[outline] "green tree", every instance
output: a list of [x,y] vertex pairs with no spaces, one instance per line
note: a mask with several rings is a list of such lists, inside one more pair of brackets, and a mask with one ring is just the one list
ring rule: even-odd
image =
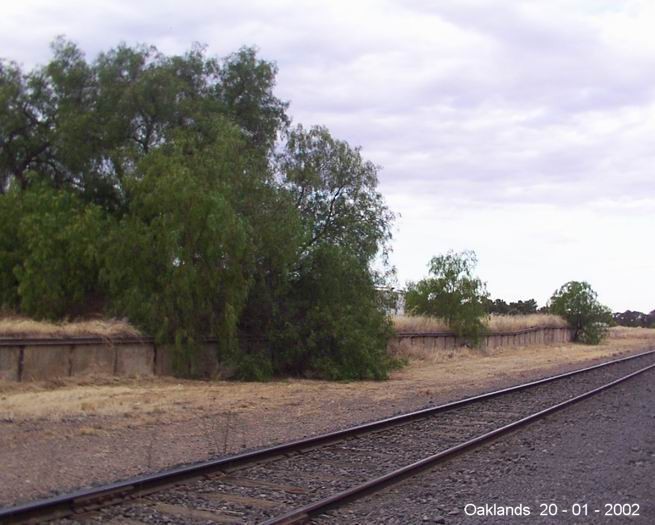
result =
[[0,218],[5,219],[0,237],[0,298],[5,308],[19,308],[23,313],[38,318],[56,319],[83,311],[100,295],[98,280],[101,246],[108,223],[103,211],[97,206],[83,203],[73,192],[56,190],[41,182],[22,192],[14,188],[0,198]]
[[459,335],[470,338],[477,343],[484,330],[483,320],[486,313],[486,301],[487,296],[486,285],[472,273],[477,263],[476,253],[469,251],[457,253],[450,251],[447,254],[433,257],[429,264],[429,277],[415,283],[408,283],[405,299],[406,309],[413,314],[430,316],[444,319],[450,328],[456,331]]
[[381,305],[372,274],[358,263],[356,255],[338,246],[323,244],[303,260],[303,266],[294,278],[278,325],[271,340],[272,359],[273,369],[278,372],[334,379],[384,379],[398,363],[389,357],[386,350],[388,340],[392,332],[390,322]]
[[[324,127],[290,129],[285,103],[274,95],[276,64],[259,59],[253,48],[243,48],[223,60],[207,56],[204,47],[196,46],[183,55],[167,56],[153,47],[120,45],[89,61],[76,45],[60,37],[52,46],[53,57],[46,65],[25,73],[14,63],[0,61],[0,217],[7,225],[0,233],[0,302],[28,313],[57,317],[77,312],[97,294],[112,314],[125,316],[164,343],[176,342],[183,372],[196,374],[193,349],[205,337],[215,335],[225,345],[220,356],[243,376],[260,377],[274,373],[306,373],[328,377],[384,377],[391,366],[385,352],[388,324],[374,288],[383,283],[382,275],[372,269],[379,255],[385,261],[393,216],[378,190],[377,168],[346,142],[334,139]],[[251,352],[238,345],[239,338],[270,341],[270,347]]]
[[322,244],[338,245],[356,255],[362,263],[367,264],[377,255],[386,252],[388,242],[391,238],[390,226],[394,218],[377,189],[378,179],[376,166],[362,158],[360,150],[332,137],[326,128],[318,126],[306,130],[300,125],[288,132],[286,146],[279,163],[284,185],[291,194],[305,227],[305,239],[301,247],[300,257],[307,255],[316,247]]
[[223,63],[219,73],[220,82],[217,86],[217,93],[226,113],[245,133],[250,144],[267,154],[273,147],[277,138],[277,133],[288,126],[290,120],[286,113],[289,104],[280,100],[272,93],[278,69],[274,63],[263,61],[257,57],[256,49],[251,47],[242,47],[239,51],[229,56]]
[[212,148],[195,150],[180,136],[176,145],[151,152],[139,164],[138,175],[125,180],[131,206],[109,239],[102,276],[110,292],[112,311],[127,316],[162,342],[174,341],[178,350],[178,369],[195,376],[193,349],[207,337],[218,337],[224,353],[234,352],[237,342],[236,327],[248,292],[253,258],[247,221],[237,213],[231,180],[235,173],[245,169],[238,155],[238,138],[232,137],[236,142],[229,143],[230,128],[229,124],[224,134],[222,148],[215,144]]
[[564,318],[574,331],[574,340],[588,344],[599,344],[605,335],[612,320],[611,310],[598,302],[596,293],[587,282],[569,281],[553,293],[549,303],[549,311]]
[[45,66],[24,74],[15,63],[0,61],[0,191],[6,191],[12,179],[24,188],[29,184],[28,172],[33,171],[50,180],[55,187],[66,187],[113,212],[122,213],[127,204],[123,181],[126,176],[135,175],[139,160],[150,152],[173,141],[181,129],[196,134],[199,140],[213,140],[213,121],[218,117],[232,121],[250,148],[250,155],[258,154],[263,164],[279,133],[289,122],[285,112],[287,104],[274,96],[273,89],[277,70],[275,64],[258,59],[253,48],[243,48],[223,61],[206,56],[204,47],[196,46],[184,55],[166,56],[153,47],[122,45],[101,54],[94,62],[88,62],[80,49],[72,42],[59,38],[52,43],[53,58]]
[[528,315],[537,313],[538,305],[535,299],[524,300],[520,300],[516,302],[512,302],[509,304],[511,311],[510,313],[514,315]]
[[20,218],[23,212],[23,208],[21,196],[17,188],[13,188],[7,193],[0,195],[0,234],[0,309],[13,310],[18,308],[20,301],[18,290],[19,283],[14,269],[19,267],[24,256],[24,252],[19,234]]
[[507,302],[501,299],[492,300],[488,297],[483,300],[486,310],[489,314],[504,315],[509,315],[510,311],[510,307]]
[[535,299],[524,300],[520,300],[508,303],[501,299],[492,300],[487,297],[484,301],[487,312],[491,314],[506,315],[528,315],[537,313],[538,305]]
[[386,253],[392,216],[377,189],[377,167],[362,159],[359,150],[332,137],[325,128],[317,127],[306,130],[299,126],[289,131],[278,158],[276,179],[280,184],[272,207],[259,206],[247,213],[256,226],[257,268],[240,326],[247,334],[263,334],[271,343],[257,365],[250,356],[241,356],[244,360],[240,368],[244,377],[259,377],[267,371],[283,374],[302,374],[334,378],[385,378],[394,363],[386,355],[386,343],[390,334],[388,321],[375,286],[382,284],[381,276],[372,269],[374,257]]
[[24,75],[16,63],[0,61],[0,193],[6,192],[13,181],[22,188],[26,188],[28,184],[28,171],[44,165],[47,159],[47,151],[50,146],[51,111],[49,100],[43,80],[39,74]]

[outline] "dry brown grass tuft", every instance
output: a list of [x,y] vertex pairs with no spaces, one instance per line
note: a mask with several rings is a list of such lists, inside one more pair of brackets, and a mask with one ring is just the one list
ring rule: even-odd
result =
[[37,321],[24,317],[12,315],[0,316],[0,337],[41,337],[45,338],[52,337],[101,337],[105,338],[141,336],[141,332],[125,320],[112,319],[75,321],[55,323],[43,321]]
[[486,354],[480,349],[463,346],[455,348],[443,349],[437,349],[428,345],[422,344],[412,344],[412,342],[406,339],[398,341],[392,339],[388,347],[390,354],[394,357],[405,361],[410,364],[417,361],[424,363],[428,363],[435,364],[448,362],[454,359],[460,359],[476,357],[481,357]]
[[[510,332],[539,327],[567,327],[566,321],[558,316],[547,314],[532,314],[530,315],[520,315],[514,316],[492,315],[487,318],[486,323],[488,328],[491,333],[498,332]],[[396,332],[410,332],[417,333],[440,332],[446,332],[450,331],[446,323],[441,319],[422,316],[393,316],[393,323]]]
[[563,328],[568,326],[566,321],[562,318],[556,315],[548,314],[531,314],[527,315],[517,315],[513,316],[505,315],[493,315],[489,317],[488,325],[490,332],[517,331],[530,328],[542,327],[547,328]]
[[655,329],[653,328],[629,327],[617,326],[609,329],[608,337],[611,339],[641,339],[652,340],[655,345]]
[[439,332],[448,332],[449,330],[446,322],[441,319],[424,316],[393,316],[392,319],[394,330],[397,332],[411,332],[416,333]]

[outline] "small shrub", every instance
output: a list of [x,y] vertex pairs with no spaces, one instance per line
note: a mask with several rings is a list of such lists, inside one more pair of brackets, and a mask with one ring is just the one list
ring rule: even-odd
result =
[[313,252],[305,261],[285,303],[287,307],[272,335],[273,363],[275,372],[342,380],[365,379],[383,379],[400,363],[387,354],[387,342],[392,333],[391,323],[382,306],[371,273],[357,261],[356,256],[337,246],[324,245]]
[[551,312],[564,318],[574,331],[574,341],[595,345],[600,343],[605,336],[612,320],[611,311],[605,306],[598,302],[596,293],[587,282],[569,281],[554,293],[550,300],[549,308]]
[[234,379],[246,381],[266,381],[271,379],[274,373],[271,358],[267,355],[255,354],[240,352],[234,355],[232,359],[232,364],[235,371],[233,375]]

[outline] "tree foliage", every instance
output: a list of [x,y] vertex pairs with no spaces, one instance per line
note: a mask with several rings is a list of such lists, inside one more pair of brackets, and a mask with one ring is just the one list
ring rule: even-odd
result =
[[587,282],[570,281],[555,291],[550,300],[549,305],[550,312],[564,318],[574,331],[574,340],[589,344],[599,344],[605,335],[608,327],[612,321],[611,311],[605,306],[598,302],[596,293]]
[[61,38],[52,43],[53,58],[47,65],[24,74],[16,64],[4,62],[0,65],[0,136],[2,140],[0,155],[0,186],[6,190],[12,179],[24,188],[29,184],[28,173],[33,170],[50,179],[55,187],[69,186],[82,193],[86,199],[110,208],[123,203],[125,177],[134,173],[139,160],[151,151],[171,142],[181,129],[196,133],[198,140],[213,138],[213,124],[216,117],[226,118],[238,126],[252,154],[269,155],[277,133],[289,121],[284,113],[287,104],[273,96],[276,69],[274,64],[258,59],[254,49],[243,48],[222,62],[206,57],[203,48],[197,46],[182,56],[166,56],[153,47],[123,45],[102,54],[92,63],[87,62],[81,50],[74,44]]
[[379,303],[379,298],[372,275],[358,264],[356,255],[338,246],[323,244],[303,260],[303,266],[294,277],[285,309],[281,314],[272,346],[272,362],[275,370],[298,374],[307,370],[313,375],[335,379],[385,379],[389,370],[397,364],[386,354],[386,341],[392,332],[389,318],[385,314]]
[[[222,60],[208,55],[199,45],[182,55],[168,56],[153,47],[119,45],[89,62],[77,46],[61,37],[53,43],[51,61],[26,73],[12,62],[0,62],[0,220],[0,299],[2,305],[39,317],[57,318],[84,312],[92,302],[115,315],[126,316],[161,341],[177,345],[182,372],[196,374],[193,349],[208,335],[221,341],[221,359],[243,377],[260,378],[275,372],[339,378],[382,378],[393,364],[385,354],[389,327],[375,289],[384,279],[372,269],[375,258],[386,255],[393,216],[377,189],[377,167],[363,159],[359,150],[335,138],[324,127],[290,127],[286,103],[275,96],[276,64],[260,59],[255,49],[245,47]],[[255,350],[239,342],[246,340],[266,341]]]
[[76,195],[68,191],[55,191],[45,183],[39,183],[22,192],[14,190],[0,198],[0,217],[3,221],[0,237],[0,297],[5,308],[18,308],[23,312],[34,317],[56,319],[66,314],[81,312],[88,307],[98,290],[97,286],[103,235],[108,223],[102,209],[93,205],[84,205]]
[[497,299],[493,300],[486,298],[484,302],[488,313],[490,314],[505,315],[526,315],[538,313],[538,303],[533,299],[513,301],[508,303],[502,299]]
[[335,140],[326,128],[317,126],[307,130],[299,126],[288,133],[286,146],[280,158],[280,167],[285,185],[294,200],[305,229],[304,241],[301,247],[301,256],[307,255],[317,246],[324,244],[333,244],[351,252],[364,264],[370,262],[390,238],[389,225],[394,217],[385,205],[382,196],[377,190],[377,168],[371,163],[363,160],[359,150],[351,148],[346,142]]
[[468,251],[457,253],[450,251],[447,254],[433,257],[429,264],[429,277],[415,283],[408,283],[405,299],[406,309],[413,314],[437,317],[445,320],[450,328],[456,331],[459,335],[471,338],[474,342],[478,341],[484,330],[483,320],[486,313],[485,302],[487,296],[486,285],[473,272],[477,263],[477,258],[474,252]]
[[613,315],[613,319],[616,324],[620,326],[651,328],[655,328],[655,309],[649,313],[640,312],[638,311],[627,310],[624,312],[615,312]]
[[[112,311],[127,316],[161,341],[175,341],[180,348],[188,349],[200,343],[204,337],[216,337],[228,347],[236,340],[235,326],[247,295],[252,255],[245,221],[238,215],[225,192],[220,190],[221,173],[202,173],[197,163],[157,151],[142,161],[143,175],[126,182],[130,197],[130,207],[109,238],[103,275],[112,299]],[[184,356],[182,366],[186,371],[192,368],[188,354]],[[188,164],[197,168],[193,172]]]

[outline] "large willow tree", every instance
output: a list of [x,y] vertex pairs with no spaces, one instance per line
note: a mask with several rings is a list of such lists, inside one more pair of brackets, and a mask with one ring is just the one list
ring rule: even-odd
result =
[[[0,306],[37,317],[55,318],[101,312],[125,316],[163,342],[175,343],[186,361],[193,362],[193,350],[205,337],[216,336],[221,342],[221,359],[232,364],[238,375],[250,378],[285,373],[352,378],[383,378],[392,364],[384,353],[389,326],[375,291],[382,278],[372,270],[374,258],[386,253],[392,217],[377,189],[377,169],[354,148],[332,137],[327,129],[291,127],[286,103],[274,95],[276,65],[259,58],[252,48],[244,48],[222,60],[208,56],[201,46],[182,55],[166,56],[153,47],[120,45],[89,61],[75,44],[59,38],[52,46],[53,58],[44,66],[25,72],[13,62],[0,61]],[[254,351],[239,343],[245,338],[264,342]]]

